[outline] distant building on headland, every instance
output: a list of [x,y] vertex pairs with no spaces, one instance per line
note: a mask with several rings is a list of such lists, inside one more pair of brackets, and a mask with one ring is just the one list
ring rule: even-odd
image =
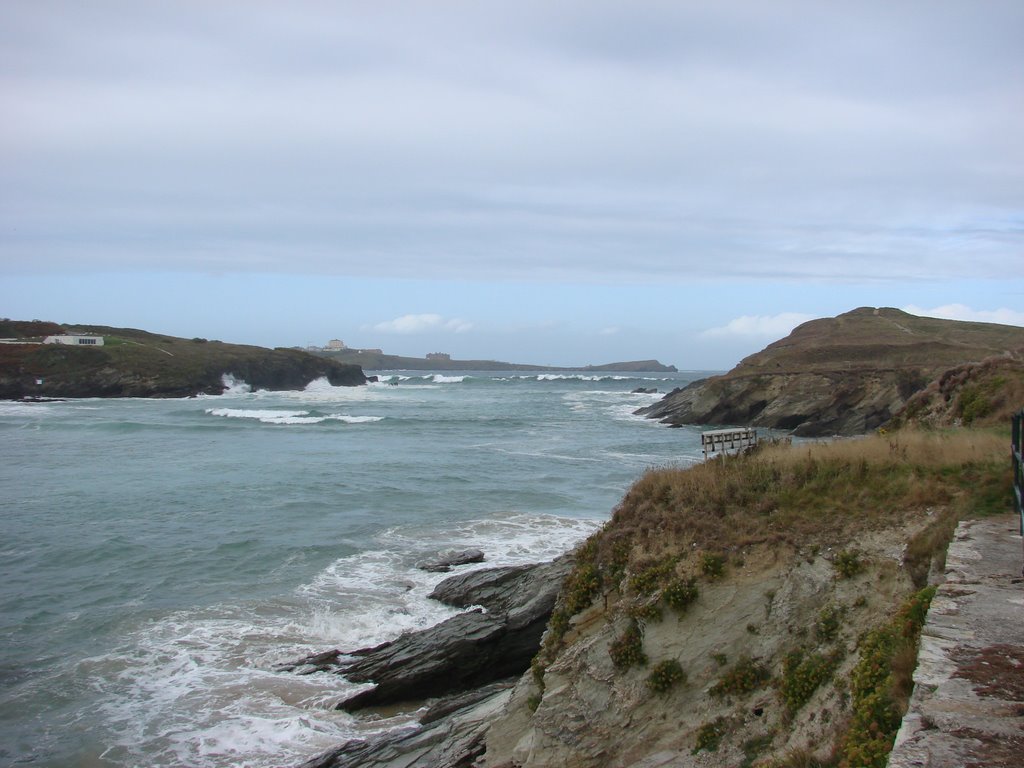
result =
[[426,353],[426,360],[450,361],[452,356],[448,353],[438,352]]
[[102,346],[104,343],[104,337],[90,334],[64,334],[46,336],[43,343],[46,344],[55,344],[79,346]]
[[325,349],[331,351],[338,351],[343,350],[347,348],[345,343],[338,339],[332,339],[326,345]]

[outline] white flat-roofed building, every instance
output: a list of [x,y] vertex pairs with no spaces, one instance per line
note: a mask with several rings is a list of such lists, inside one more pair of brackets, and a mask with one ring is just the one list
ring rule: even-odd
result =
[[104,343],[104,337],[90,334],[64,334],[47,336],[44,340],[44,344],[57,344],[77,346],[102,346]]

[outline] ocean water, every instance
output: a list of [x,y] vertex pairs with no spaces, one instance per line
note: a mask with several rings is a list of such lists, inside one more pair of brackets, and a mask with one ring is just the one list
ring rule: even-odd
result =
[[0,405],[0,765],[67,766],[280,766],[298,763],[339,742],[405,724],[411,715],[367,720],[334,710],[333,703],[358,687],[333,674],[295,676],[276,666],[327,649],[356,650],[444,620],[455,612],[425,598],[444,574],[427,574],[415,565],[447,550],[478,546],[488,556],[482,567],[551,559],[579,542],[606,520],[628,486],[650,466],[685,465],[699,459],[700,442],[697,430],[670,429],[631,414],[661,396],[630,393],[636,387],[656,387],[663,393],[706,373],[631,375],[391,372],[367,387],[337,389],[320,380],[301,392],[252,392],[240,381],[222,396],[174,400],[89,399]]

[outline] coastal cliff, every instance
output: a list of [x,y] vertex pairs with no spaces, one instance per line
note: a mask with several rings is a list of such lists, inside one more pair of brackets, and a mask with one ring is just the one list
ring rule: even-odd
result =
[[308,768],[394,768],[418,764],[443,768],[619,768],[883,766],[910,692],[919,631],[956,521],[963,516],[1003,511],[1009,497],[1003,436],[965,431],[952,435],[905,433],[802,447],[764,446],[753,454],[681,469],[651,470],[631,488],[605,526],[577,549],[532,666],[513,686],[491,685],[471,696],[428,702],[418,727],[345,744],[307,763]]
[[[225,376],[231,376],[256,388],[273,390],[302,389],[315,379],[325,378],[334,386],[354,386],[367,383],[361,368],[290,349],[272,349],[200,339],[183,339],[136,330],[98,326],[61,327],[51,323],[17,323],[5,321],[3,331],[26,343],[0,344],[0,399],[79,397],[182,397],[200,394],[222,394]],[[103,346],[81,347],[41,343],[44,336],[70,332],[104,337]]]
[[950,369],[995,358],[1024,359],[1024,328],[918,317],[892,308],[860,308],[833,318],[818,319],[799,326],[789,336],[748,357],[725,375],[705,379],[673,392],[638,413],[671,425],[743,425],[783,430],[802,437],[863,434],[886,424],[913,396]]

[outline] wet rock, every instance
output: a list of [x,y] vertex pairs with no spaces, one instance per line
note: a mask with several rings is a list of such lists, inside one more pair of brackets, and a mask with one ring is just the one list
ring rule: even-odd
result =
[[[352,712],[365,707],[419,700],[478,687],[525,671],[536,653],[562,583],[571,568],[571,558],[564,557],[553,562],[529,566],[490,569],[448,578],[434,590],[432,597],[455,607],[482,606],[475,610],[455,616],[431,628],[404,634],[395,640],[376,647],[355,651],[343,660],[338,656],[321,660],[353,682],[375,684],[374,688],[357,693],[340,703],[339,708]],[[307,658],[307,666],[316,662]]]
[[480,689],[467,696],[456,697],[440,703],[425,714],[420,720],[421,727],[413,727],[363,740],[352,740],[313,759],[302,764],[301,768],[408,768],[412,766],[430,766],[434,768],[469,768],[484,754],[486,732],[489,725],[505,705],[511,692],[511,682],[502,682]]
[[419,569],[430,572],[446,572],[450,571],[452,567],[461,565],[484,562],[485,556],[484,551],[474,548],[445,554],[435,559],[418,564]]

